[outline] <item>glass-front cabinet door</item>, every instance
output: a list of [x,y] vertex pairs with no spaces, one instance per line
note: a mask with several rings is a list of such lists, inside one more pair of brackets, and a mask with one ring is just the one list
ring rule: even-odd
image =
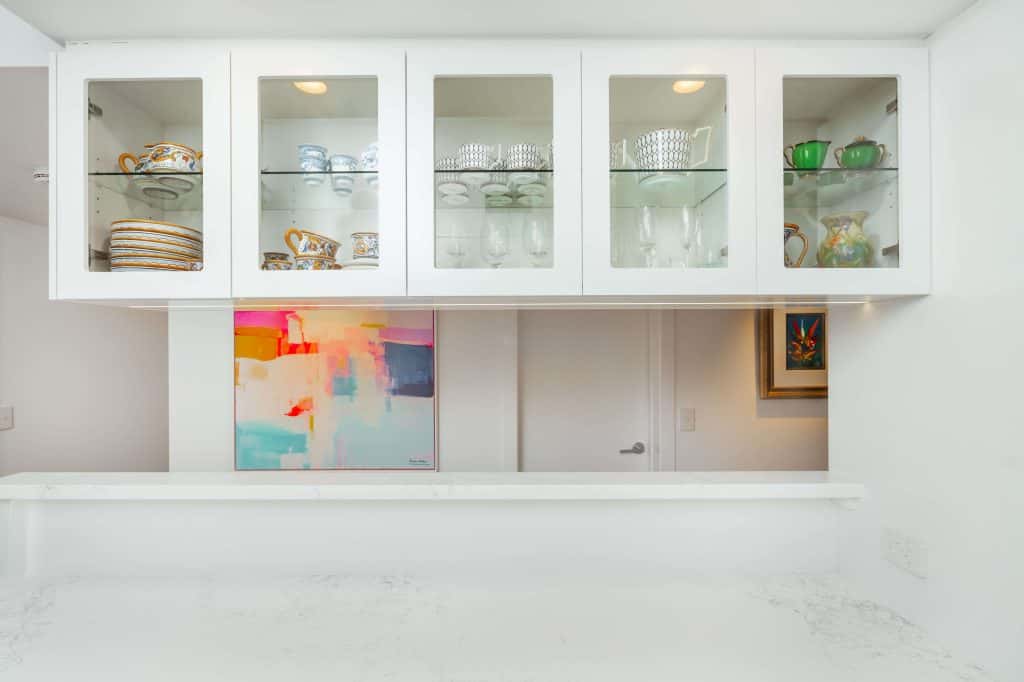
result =
[[288,298],[405,296],[405,143],[404,52],[397,50],[347,48],[313,45],[234,50],[232,56],[233,221],[234,225],[233,273],[234,295],[239,298]]
[[408,88],[409,294],[413,296],[496,296],[575,295],[581,293],[579,145],[580,141],[579,51],[553,48],[518,46],[508,49],[453,49],[408,52]]
[[585,295],[681,295],[754,294],[756,284],[754,210],[754,54],[752,49],[670,49],[584,49],[582,59],[583,85],[583,278]]
[[759,232],[758,283],[762,294],[832,296],[926,294],[930,288],[929,125],[928,58],[925,48],[852,49],[758,49],[758,228]]
[[51,136],[56,204],[51,220],[56,234],[51,244],[52,296],[62,299],[165,301],[172,299],[230,298],[229,60],[227,51],[180,46],[170,54],[156,49],[127,46],[73,47],[57,55],[55,73],[55,135]]

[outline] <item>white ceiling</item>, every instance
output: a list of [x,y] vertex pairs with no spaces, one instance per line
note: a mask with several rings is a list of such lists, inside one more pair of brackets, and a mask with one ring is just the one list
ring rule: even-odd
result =
[[177,0],[169,4],[121,0],[1,0],[14,12],[56,40],[148,38],[288,37],[433,36],[488,37],[492,36],[665,37],[707,36],[785,38],[814,38],[923,37],[972,4],[974,0],[712,0],[647,0],[639,6],[619,0],[550,0],[539,5],[475,0],[377,0],[358,2],[335,0]]
[[30,67],[26,68],[0,68],[0,92],[18,94],[6,98],[0,108],[0,130],[4,131],[2,141],[3,161],[0,165],[0,215],[39,225],[46,225],[48,221],[48,185],[32,182],[32,170],[48,166],[48,99],[47,72],[45,68]]

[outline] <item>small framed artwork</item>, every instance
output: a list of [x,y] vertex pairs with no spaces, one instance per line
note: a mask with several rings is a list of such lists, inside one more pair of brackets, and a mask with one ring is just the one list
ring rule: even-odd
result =
[[759,381],[760,397],[764,399],[777,398],[827,398],[827,314],[824,308],[790,308],[758,311]]

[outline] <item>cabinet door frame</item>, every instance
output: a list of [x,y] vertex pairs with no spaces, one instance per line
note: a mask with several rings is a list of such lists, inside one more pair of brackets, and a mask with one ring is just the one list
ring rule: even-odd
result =
[[[927,47],[837,47],[833,48],[758,48],[757,53],[757,100],[758,122],[757,160],[758,252],[758,293],[764,295],[847,297],[928,294],[931,286],[930,125],[929,62]],[[783,80],[784,76],[831,77],[898,77],[899,141],[899,267],[862,269],[828,268],[786,268],[783,261],[784,205],[781,157],[783,145]]]
[[[584,293],[590,295],[748,295],[756,292],[755,178],[751,155],[755,137],[754,80],[754,50],[749,48],[694,47],[584,49],[582,59],[583,83],[583,110],[589,114],[583,119],[583,269]],[[726,78],[728,195],[728,266],[717,268],[617,268],[611,266],[611,230],[609,169],[610,119],[609,81],[612,76],[705,76]]]
[[[171,55],[151,45],[76,46],[56,54],[56,103],[57,145],[55,175],[56,192],[55,241],[51,245],[51,265],[56,269],[55,298],[65,300],[132,300],[157,302],[178,299],[225,299],[231,296],[230,123],[230,65],[228,49],[178,44]],[[197,272],[92,272],[88,271],[89,245],[88,197],[88,87],[89,81],[197,79],[202,80],[203,114],[203,223],[204,269]],[[123,150],[138,153],[139,149]]]
[[[580,54],[578,49],[519,43],[505,46],[495,45],[485,48],[458,47],[439,49],[413,49],[408,52],[408,102],[409,296],[512,296],[581,295],[580,132]],[[463,269],[435,268],[435,216],[434,81],[436,77],[457,76],[535,76],[551,76],[553,90],[554,200],[552,241],[554,264],[553,268]]]
[[[236,298],[283,298],[295,300],[325,298],[398,297],[406,295],[405,96],[405,52],[398,48],[329,45],[315,43],[304,45],[269,45],[232,49],[231,122],[233,165],[232,183],[233,233],[233,293]],[[264,78],[349,77],[377,77],[378,101],[379,178],[378,219],[381,258],[379,268],[342,271],[260,271],[260,215],[261,211],[259,79]]]

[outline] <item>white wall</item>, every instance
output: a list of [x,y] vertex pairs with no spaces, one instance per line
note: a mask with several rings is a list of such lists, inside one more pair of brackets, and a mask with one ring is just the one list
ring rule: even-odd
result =
[[[1002,680],[1024,680],[1024,450],[1020,431],[1024,366],[1019,358],[1024,345],[1024,272],[1019,198],[1022,176],[1017,153],[1024,147],[1024,87],[1020,84],[1024,47],[1019,34],[1024,22],[1024,4],[1016,0],[985,0],[932,37],[932,89],[934,294],[928,298],[835,311],[832,319],[830,456],[833,469],[866,484],[874,500],[858,515],[860,524],[842,564],[879,597]],[[882,529],[906,548],[914,575],[882,560]]]
[[758,394],[757,365],[756,313],[752,311],[726,310],[687,310],[675,312],[675,387],[677,407],[691,407],[696,409],[696,431],[676,433],[675,463],[677,470],[828,470],[828,401],[824,399],[760,399]]
[[59,49],[58,45],[5,7],[0,6],[0,67],[49,66],[49,52]]
[[47,228],[0,217],[0,403],[15,407],[15,429],[0,432],[0,475],[24,471],[158,471],[167,469],[167,318],[161,313],[48,301],[47,284]]

